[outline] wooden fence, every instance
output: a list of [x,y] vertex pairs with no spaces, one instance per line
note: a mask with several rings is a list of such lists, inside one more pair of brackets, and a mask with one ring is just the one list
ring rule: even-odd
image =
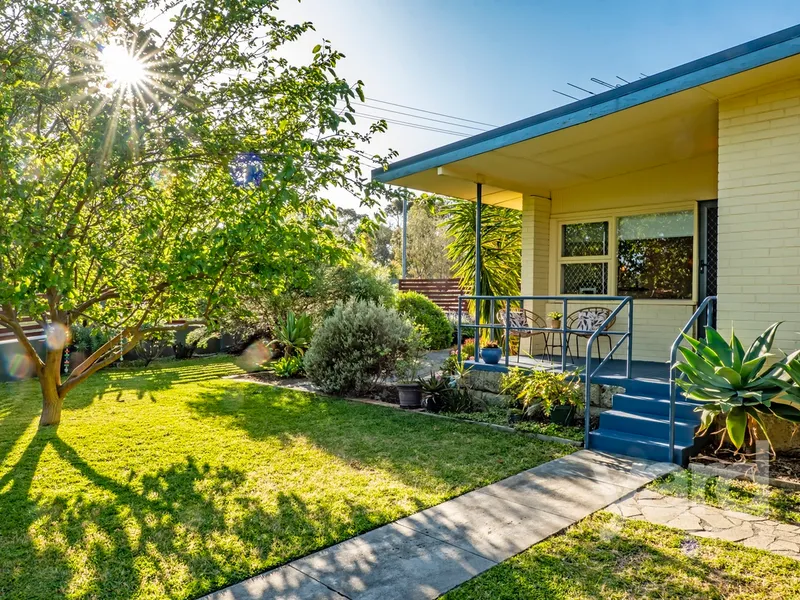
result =
[[399,279],[399,291],[415,291],[427,297],[446,312],[457,312],[459,307],[459,302],[458,297],[464,293],[461,287],[460,280],[456,278],[450,279]]

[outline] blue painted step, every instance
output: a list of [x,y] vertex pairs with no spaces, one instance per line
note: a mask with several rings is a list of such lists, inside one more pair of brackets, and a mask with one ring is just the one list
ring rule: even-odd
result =
[[[669,418],[665,417],[614,410],[604,411],[600,416],[600,429],[604,429],[646,436],[669,441]],[[688,444],[692,444],[699,423],[675,420],[675,439]]]
[[663,462],[673,462],[683,465],[687,464],[690,457],[694,455],[702,445],[695,444],[687,445],[676,441],[673,461],[669,461],[669,444],[667,440],[656,439],[646,436],[631,434],[615,431],[598,429],[590,433],[590,448],[597,450],[634,457]]
[[[590,433],[589,448],[653,460],[670,462],[669,451],[669,414],[670,406],[668,384],[656,381],[638,380],[628,380],[625,385],[626,393],[614,394],[612,409],[601,413],[599,428]],[[706,442],[705,438],[695,438],[700,425],[700,413],[695,412],[696,403],[679,396],[675,404],[675,450],[671,461],[684,465],[688,463],[689,458],[698,452]]]

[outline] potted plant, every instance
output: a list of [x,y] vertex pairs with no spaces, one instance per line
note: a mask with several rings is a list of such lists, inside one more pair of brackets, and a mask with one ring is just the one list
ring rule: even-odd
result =
[[421,408],[422,403],[422,388],[418,379],[418,374],[422,365],[422,358],[426,350],[416,332],[409,341],[408,348],[404,358],[398,361],[396,368],[397,381],[396,385],[398,392],[400,408],[413,409]]
[[562,425],[570,425],[574,417],[577,407],[582,406],[583,400],[579,385],[578,372],[566,373],[560,373],[544,371],[528,371],[520,369],[513,369],[503,377],[501,385],[501,393],[514,397],[516,405],[520,404],[524,415],[531,415],[540,412],[549,418],[550,422]]
[[428,378],[419,378],[418,381],[424,395],[424,406],[429,412],[438,413],[442,411],[445,407],[447,398],[446,397],[451,391],[449,378],[444,377],[440,374],[431,373]]
[[555,329],[561,329],[561,320],[564,315],[560,312],[554,311],[547,314],[548,323],[550,328]]
[[481,357],[486,364],[498,364],[502,356],[502,350],[496,342],[490,340],[481,350]]

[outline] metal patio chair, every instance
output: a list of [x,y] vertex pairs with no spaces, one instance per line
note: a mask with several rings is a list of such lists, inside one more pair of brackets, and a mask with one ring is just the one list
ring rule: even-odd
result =
[[[575,311],[567,317],[567,329],[575,329],[593,332],[599,329],[612,312],[612,309],[604,307],[587,307]],[[609,353],[612,348],[612,343],[611,336],[607,334],[599,334],[597,346],[598,360],[601,360],[599,338],[603,338],[607,339],[609,346]],[[593,333],[579,334],[581,333],[572,333],[568,335],[567,347],[570,348],[571,337],[589,339]],[[615,316],[604,330],[610,330],[616,320]],[[576,342],[577,357],[580,358],[580,344]]]
[[[533,311],[525,309],[509,311],[509,317],[508,324],[510,337],[518,337],[520,342],[517,354],[517,362],[520,363],[521,353],[521,340],[524,338],[533,338],[540,334],[546,345],[546,339],[545,332],[541,331],[525,331],[514,328],[545,328],[546,326],[544,319]],[[497,321],[506,328],[506,314],[505,309],[497,312]]]

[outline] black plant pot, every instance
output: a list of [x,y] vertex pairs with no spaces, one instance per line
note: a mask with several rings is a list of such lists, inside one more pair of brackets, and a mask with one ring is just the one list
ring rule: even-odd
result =
[[575,412],[575,405],[561,405],[553,407],[550,416],[550,422],[556,424],[566,426],[571,425]]
[[399,398],[399,404],[401,408],[410,409],[416,409],[421,407],[422,392],[421,387],[418,383],[398,383],[397,386]]

